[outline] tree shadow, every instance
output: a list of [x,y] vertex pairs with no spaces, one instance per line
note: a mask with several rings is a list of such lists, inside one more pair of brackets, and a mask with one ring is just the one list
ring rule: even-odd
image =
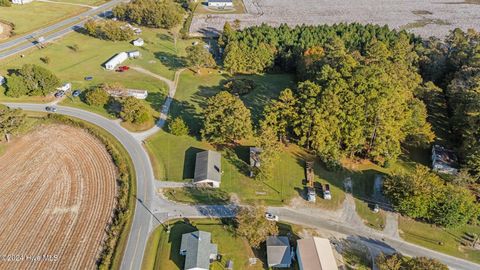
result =
[[201,149],[194,147],[189,147],[185,152],[184,162],[183,173],[183,179],[193,179],[194,177],[196,158],[197,153],[205,151],[205,149]]
[[236,152],[235,149],[233,149],[229,147],[225,147],[224,150],[225,154],[224,156],[228,161],[231,164],[237,168],[238,172],[246,176],[249,176],[250,168],[249,164],[240,158],[239,157]]
[[176,70],[178,69],[187,67],[186,59],[184,58],[171,53],[160,51],[154,53],[155,57],[156,58],[164,65],[171,70]]
[[194,135],[199,139],[200,131],[202,127],[202,119],[201,114],[198,113],[195,108],[191,103],[184,101],[175,100],[171,103],[170,112],[170,117],[173,118],[181,117],[187,125],[190,131],[190,133]]
[[164,102],[166,98],[167,97],[163,94],[158,92],[151,92],[153,93],[149,93],[146,99],[146,101],[150,103],[151,107],[155,110],[159,112],[161,112],[163,108]]

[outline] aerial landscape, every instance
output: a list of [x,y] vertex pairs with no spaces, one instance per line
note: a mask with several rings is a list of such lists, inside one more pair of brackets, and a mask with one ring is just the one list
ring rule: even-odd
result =
[[0,204],[0,269],[74,269],[177,270],[270,269],[331,270],[341,269],[402,270],[480,269],[480,1],[476,0],[361,0],[355,1],[295,0],[0,0]]

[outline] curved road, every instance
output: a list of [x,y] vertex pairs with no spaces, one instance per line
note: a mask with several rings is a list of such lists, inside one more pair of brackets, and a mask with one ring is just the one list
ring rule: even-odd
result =
[[[127,245],[122,262],[121,269],[133,269],[131,270],[141,269],[144,252],[152,225],[152,199],[154,196],[154,179],[153,170],[147,153],[138,141],[126,130],[116,123],[99,115],[75,108],[67,107],[57,106],[58,110],[57,113],[74,117],[81,119],[102,127],[118,139],[128,152],[134,164],[137,184],[137,192],[136,196],[137,200],[132,227],[129,236]],[[32,111],[45,111],[45,104],[26,104],[6,103],[5,105],[14,108],[19,108]]]
[[[137,184],[137,200],[132,227],[128,239],[127,245],[120,269],[136,270],[141,269],[143,257],[150,232],[163,221],[177,217],[223,217],[232,216],[234,212],[234,206],[230,205],[224,206],[187,206],[166,201],[153,193],[158,184],[154,178],[153,171],[149,158],[140,141],[116,122],[90,112],[70,107],[57,106],[57,113],[79,118],[104,128],[119,140],[128,152],[134,164]],[[396,251],[411,256],[424,256],[438,259],[448,265],[451,269],[466,270],[480,269],[480,265],[475,263],[434,251],[379,232],[353,227],[347,222],[341,220],[329,218],[322,214],[320,209],[296,209],[285,207],[272,207],[268,210],[279,215],[281,220],[293,223],[306,225],[336,232],[349,236],[357,238],[371,248],[379,251],[390,252]],[[10,107],[33,111],[45,111],[45,104],[4,103]]]

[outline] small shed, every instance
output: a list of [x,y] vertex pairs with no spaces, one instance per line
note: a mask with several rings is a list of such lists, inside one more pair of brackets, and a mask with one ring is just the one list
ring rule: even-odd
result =
[[282,236],[269,236],[266,241],[267,247],[267,259],[268,267],[283,268],[290,268],[292,261],[292,254],[290,245],[288,237]]
[[127,52],[129,58],[137,58],[141,56],[140,51],[137,50],[133,51]]
[[144,40],[141,38],[139,38],[135,40],[134,39],[133,44],[135,46],[140,47],[144,45]]
[[194,179],[193,181],[195,185],[203,184],[207,184],[212,187],[216,188],[220,187],[221,179],[221,154],[215,151],[207,150],[196,154],[195,170],[194,175]]

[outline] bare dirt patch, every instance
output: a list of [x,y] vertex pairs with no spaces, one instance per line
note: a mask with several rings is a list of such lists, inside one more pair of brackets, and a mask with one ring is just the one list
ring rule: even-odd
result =
[[12,35],[13,27],[11,24],[4,22],[3,23],[0,19],[0,40],[3,40],[8,38]]
[[[101,142],[83,130],[65,125],[42,125],[35,131],[13,142],[0,158],[0,214],[1,227],[0,234],[0,269],[94,269],[101,248],[106,226],[110,219],[114,207],[116,190],[116,172],[110,156]],[[6,260],[8,255],[14,255],[13,261]]]

